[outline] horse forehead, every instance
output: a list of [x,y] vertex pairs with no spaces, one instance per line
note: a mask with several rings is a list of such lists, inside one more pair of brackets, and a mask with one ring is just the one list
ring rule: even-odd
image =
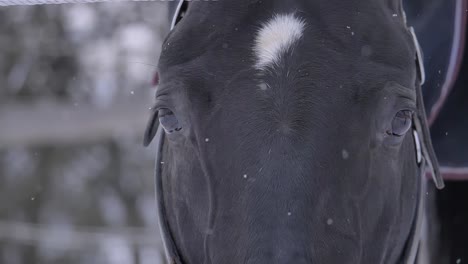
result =
[[[322,25],[312,18],[306,10],[299,12],[281,8],[267,13],[257,9],[250,11],[249,19],[242,15],[232,16],[225,20],[221,19],[220,14],[203,15],[202,23],[198,24],[193,21],[187,21],[174,39],[169,38],[163,49],[171,49],[163,52],[162,57],[170,59],[160,62],[160,66],[166,69],[179,64],[190,65],[189,69],[198,69],[204,72],[217,70],[212,67],[225,71],[227,75],[249,68],[253,70],[259,70],[282,63],[285,56],[294,56],[293,62],[299,64],[306,62],[310,65],[324,64],[328,61],[335,61],[337,68],[344,68],[352,60],[356,60],[354,65],[363,70],[369,70],[369,67],[361,66],[357,60],[367,56],[369,61],[376,60],[380,64],[387,64],[407,71],[414,59],[407,44],[399,24],[389,20],[396,18],[379,18],[368,16],[373,20],[372,24],[380,26],[378,31],[375,26],[368,28],[364,22],[354,25],[343,20],[332,20],[324,19]],[[339,60],[345,56],[349,60]],[[190,20],[199,19],[198,15]],[[207,69],[206,64],[213,65]],[[244,10],[238,13],[247,13]]]

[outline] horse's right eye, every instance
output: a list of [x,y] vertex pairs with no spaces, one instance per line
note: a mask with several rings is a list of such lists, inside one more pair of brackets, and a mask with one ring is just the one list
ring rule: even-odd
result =
[[177,118],[174,113],[170,110],[166,108],[160,108],[159,111],[158,116],[160,123],[165,131],[165,132],[170,134],[175,132],[178,131],[182,130],[182,128]]

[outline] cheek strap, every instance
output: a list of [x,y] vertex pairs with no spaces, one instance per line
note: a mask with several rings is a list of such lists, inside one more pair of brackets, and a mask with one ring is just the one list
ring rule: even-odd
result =
[[178,0],[178,2],[174,11],[173,16],[171,21],[170,30],[173,30],[177,23],[181,20],[185,13],[188,7],[188,1]]
[[[418,74],[418,81],[416,84],[416,89],[417,111],[413,119],[414,126],[413,133],[416,148],[417,160],[419,165],[425,165],[421,161],[424,159],[430,170],[435,186],[439,189],[444,188],[444,182],[440,172],[438,161],[433,148],[429,128],[427,121],[422,93],[422,86],[425,80],[425,73],[423,59],[421,49],[413,27],[408,28],[412,36],[416,50],[416,62]],[[421,170],[425,170],[424,166],[422,166]]]

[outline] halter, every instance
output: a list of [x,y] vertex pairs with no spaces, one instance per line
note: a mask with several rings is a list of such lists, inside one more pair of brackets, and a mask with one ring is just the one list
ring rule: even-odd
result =
[[[415,62],[417,66],[418,76],[416,86],[417,112],[413,116],[413,125],[412,132],[416,154],[416,160],[420,171],[420,175],[419,179],[420,185],[417,196],[418,198],[415,218],[414,218],[409,238],[405,249],[402,263],[407,264],[416,264],[419,249],[421,245],[423,224],[425,218],[424,209],[425,205],[424,200],[427,187],[426,176],[426,166],[427,164],[435,185],[439,189],[444,188],[444,183],[440,172],[438,162],[432,144],[425,111],[421,88],[425,81],[425,73],[422,54],[420,46],[414,30],[411,26],[407,28],[412,37],[416,51],[415,58]],[[159,225],[165,250],[169,263],[174,264],[183,264],[179,254],[169,231],[169,222],[163,217],[166,213],[163,202],[161,168],[162,170],[162,147],[165,133],[161,125],[155,130],[151,123],[158,122],[157,117],[157,113],[154,113],[152,121],[145,134],[145,145],[149,145],[154,136],[157,148],[155,174],[156,178],[156,196],[159,215]],[[181,0],[179,0],[176,6],[171,22],[171,31],[182,18],[188,8],[189,2]]]

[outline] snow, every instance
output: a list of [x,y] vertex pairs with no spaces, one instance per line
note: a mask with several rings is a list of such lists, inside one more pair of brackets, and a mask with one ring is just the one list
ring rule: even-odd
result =
[[133,255],[129,244],[123,238],[116,237],[112,238],[109,238],[102,242],[100,250],[103,253],[104,263],[121,264],[130,264],[134,263],[133,260]]
[[128,213],[120,197],[115,194],[111,189],[105,191],[107,195],[103,195],[98,201],[100,210],[102,212],[101,216],[105,221],[108,224],[112,226],[125,226],[127,221],[127,217]]
[[69,8],[64,9],[65,28],[71,33],[80,35],[91,31],[93,27],[96,23],[96,11],[89,5],[74,5]]
[[342,157],[345,161],[346,160],[349,158],[349,154],[347,150],[343,149],[342,152]]

